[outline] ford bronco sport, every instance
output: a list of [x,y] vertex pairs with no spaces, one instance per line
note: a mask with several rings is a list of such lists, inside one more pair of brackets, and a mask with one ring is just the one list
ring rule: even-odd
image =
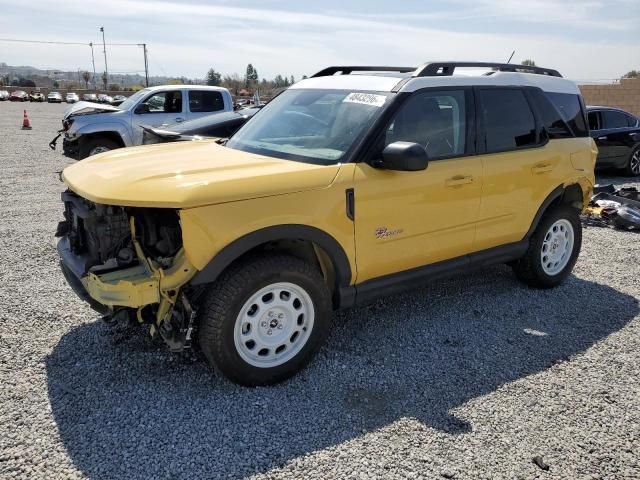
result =
[[310,360],[328,334],[330,310],[356,305],[421,283],[495,263],[509,263],[518,279],[535,288],[551,288],[561,283],[571,272],[581,248],[580,212],[587,204],[592,191],[597,150],[586,126],[585,110],[578,88],[555,70],[502,64],[444,62],[426,64],[418,68],[364,67],[330,67],[282,92],[228,140],[145,146],[104,153],[66,168],[61,176],[69,189],[62,194],[65,210],[57,231],[62,269],[70,285],[110,321],[132,321],[149,325],[152,335],[161,337],[172,351],[185,350],[195,340],[209,362],[234,381],[246,385],[272,384],[290,377]]

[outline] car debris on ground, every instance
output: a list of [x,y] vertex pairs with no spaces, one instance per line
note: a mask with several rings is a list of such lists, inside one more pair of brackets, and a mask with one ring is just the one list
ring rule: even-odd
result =
[[617,188],[612,184],[606,185],[596,185],[594,189],[594,193],[583,217],[583,221],[586,225],[599,226],[610,226],[622,230],[640,230],[640,191],[635,187],[625,187]]

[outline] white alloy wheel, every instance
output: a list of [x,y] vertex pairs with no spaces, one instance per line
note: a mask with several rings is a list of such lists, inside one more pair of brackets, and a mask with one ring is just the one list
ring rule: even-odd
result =
[[243,360],[254,367],[263,368],[272,368],[283,364],[297,355],[305,347],[313,328],[315,312],[312,300],[308,293],[298,285],[286,282],[270,284],[256,292],[243,305],[236,319],[234,330],[234,342],[236,350]]
[[110,151],[110,148],[109,148],[105,146],[97,146],[93,148],[92,148],[89,153],[89,156],[91,156]]
[[556,275],[562,271],[568,263],[572,255],[574,243],[574,230],[571,222],[565,219],[559,219],[551,225],[544,238],[540,254],[541,258],[542,269],[546,274],[551,276]]

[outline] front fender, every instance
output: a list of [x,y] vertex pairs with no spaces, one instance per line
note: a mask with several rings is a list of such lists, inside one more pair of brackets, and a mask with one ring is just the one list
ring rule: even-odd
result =
[[78,128],[66,133],[66,138],[72,141],[78,140],[82,136],[92,134],[111,132],[118,134],[126,147],[132,146],[133,142],[131,132],[127,126],[120,122],[101,122],[97,123],[91,123],[79,126]]

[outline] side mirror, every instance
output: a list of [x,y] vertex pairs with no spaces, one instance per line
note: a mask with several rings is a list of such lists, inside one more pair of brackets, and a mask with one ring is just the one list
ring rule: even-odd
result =
[[137,114],[145,114],[150,112],[148,104],[144,103],[142,103],[136,107],[134,113]]
[[402,171],[418,171],[426,169],[429,161],[428,156],[424,147],[417,143],[400,141],[389,144],[382,152],[382,158],[374,163],[374,167],[391,170]]

